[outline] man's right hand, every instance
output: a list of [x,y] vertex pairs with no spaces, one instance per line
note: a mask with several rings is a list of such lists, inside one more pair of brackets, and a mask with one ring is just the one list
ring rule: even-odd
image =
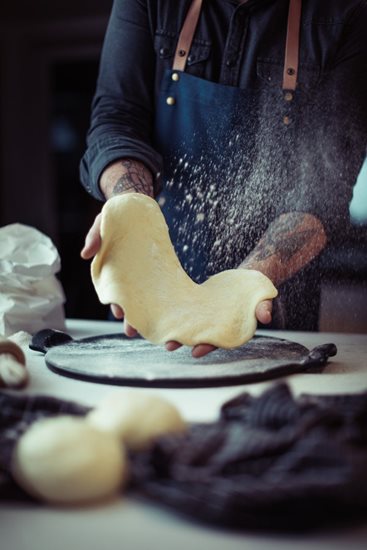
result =
[[94,257],[100,248],[101,244],[100,228],[101,226],[101,213],[96,216],[96,217],[91,228],[89,230],[86,236],[85,241],[84,247],[81,251],[81,256],[84,260],[88,260]]
[[[81,256],[84,260],[88,260],[92,258],[96,255],[99,250],[101,246],[101,237],[100,233],[101,221],[101,213],[96,217],[92,226],[88,232],[86,236],[84,247],[81,251]],[[117,305],[111,303],[111,309],[112,313],[116,319],[124,319],[124,311]],[[132,327],[128,323],[124,322],[124,331],[127,336],[132,337],[136,335],[137,331]]]

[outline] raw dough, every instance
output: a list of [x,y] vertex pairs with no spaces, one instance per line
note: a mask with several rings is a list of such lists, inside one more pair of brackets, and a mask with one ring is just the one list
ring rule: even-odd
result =
[[109,431],[113,433],[120,438],[128,449],[136,451],[148,448],[158,437],[172,433],[186,432],[186,424],[175,406],[165,399],[156,395],[146,395],[137,391],[128,390],[118,392],[108,396],[92,411],[87,416],[87,421],[99,429]]
[[114,435],[98,430],[90,425],[83,419],[71,416],[60,416],[53,418],[43,419],[35,422],[18,441],[13,457],[13,474],[18,483],[30,494],[38,498],[51,502],[67,504],[95,501],[113,495],[118,491],[127,475],[128,469],[124,449],[120,441]]
[[171,243],[166,222],[156,201],[142,194],[130,193],[111,198],[103,206],[101,226],[102,246],[92,263],[91,271],[93,282],[101,303],[113,303],[122,307],[125,313],[125,320],[145,338],[153,343],[160,344],[173,340],[191,346],[201,343],[211,344],[223,348],[238,347],[253,337],[257,324],[255,312],[257,304],[262,300],[274,298],[277,292],[270,280],[259,271],[238,269],[225,271],[215,275],[200,285],[192,281],[182,268]]

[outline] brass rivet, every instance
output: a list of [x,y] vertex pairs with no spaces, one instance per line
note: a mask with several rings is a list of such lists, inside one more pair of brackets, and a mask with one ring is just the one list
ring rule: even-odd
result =
[[284,99],[289,102],[293,100],[293,94],[290,92],[286,92],[284,96]]
[[289,116],[284,116],[283,119],[283,121],[285,125],[289,125],[290,124],[290,120]]
[[180,78],[178,73],[172,73],[172,77],[171,75],[172,80],[177,82],[178,80],[179,82],[179,78]]
[[180,57],[184,57],[186,55],[186,51],[182,49],[180,49],[178,53]]
[[171,96],[169,96],[168,98],[167,96],[166,103],[171,106],[175,104],[176,102],[175,98]]

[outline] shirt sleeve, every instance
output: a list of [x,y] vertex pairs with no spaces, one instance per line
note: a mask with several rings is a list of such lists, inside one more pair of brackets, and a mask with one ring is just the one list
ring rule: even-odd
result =
[[[356,181],[366,155],[367,137],[367,1],[363,0],[349,15],[344,24],[342,37],[321,78],[295,124],[297,128],[289,145],[297,154],[290,161],[290,172],[294,173],[293,187],[287,189],[277,214],[292,211],[306,212],[314,215],[322,222],[330,242],[335,242],[339,237],[343,238],[343,233],[349,224],[349,206]],[[296,168],[291,164],[297,164]]]
[[155,57],[149,11],[145,0],[115,0],[113,6],[103,45],[96,90],[92,105],[91,122],[87,137],[87,149],[81,161],[80,168],[81,180],[86,190],[100,200],[105,200],[98,184],[101,174],[108,165],[121,158],[129,158],[141,161],[152,172],[155,183],[161,170],[162,158],[152,146],[155,66]]

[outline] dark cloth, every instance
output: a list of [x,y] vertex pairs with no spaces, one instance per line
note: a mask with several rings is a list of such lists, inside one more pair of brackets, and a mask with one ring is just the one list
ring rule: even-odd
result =
[[[293,398],[286,384],[274,384],[257,398],[245,392],[223,405],[218,421],[206,424],[190,424],[186,435],[162,437],[150,450],[129,455],[132,477],[129,489],[143,497],[148,497],[196,519],[238,528],[270,528],[287,530],[302,529],[330,524],[339,525],[341,521],[358,519],[367,509],[367,394],[326,396],[306,395]],[[38,419],[63,414],[82,416],[89,412],[90,408],[68,401],[46,396],[21,396],[0,392],[0,500],[34,500],[18,487],[11,475],[11,457],[18,438]]]
[[132,462],[136,488],[150,497],[199,520],[239,528],[264,528],[288,530],[306,529],[340,523],[358,517],[366,517],[367,505],[367,394],[353,395],[319,396],[304,395],[294,399],[285,383],[273,386],[257,398],[245,393],[225,404],[222,409],[220,419],[212,424],[192,425],[187,435],[162,438],[150,453],[137,455]]
[[21,396],[0,392],[0,499],[17,500],[21,500],[29,498],[17,485],[13,479],[11,473],[11,464],[12,454],[19,437],[29,428],[31,424],[39,419],[61,415],[70,415],[83,416],[91,409],[70,401],[66,401],[47,396]]
[[[230,174],[246,174],[247,185],[254,188],[252,198],[258,188],[256,210],[267,222],[283,212],[294,211],[311,212],[322,221],[330,239],[334,241],[344,235],[352,189],[364,158],[367,140],[367,42],[364,37],[367,26],[367,0],[332,0],[328,1],[310,0],[303,2],[301,34],[299,82],[294,101],[285,101],[281,89],[287,19],[289,0],[250,0],[242,5],[230,0],[212,0],[204,3],[189,58],[186,72],[196,77],[229,86],[257,90],[259,101],[254,107],[257,120],[255,128],[260,155],[241,164],[239,151],[235,159],[231,158]],[[161,156],[154,143],[155,106],[164,71],[171,68],[178,37],[191,0],[179,2],[172,0],[115,0],[104,44],[88,139],[88,148],[81,164],[81,178],[86,189],[96,197],[103,200],[98,184],[101,173],[108,164],[122,157],[134,158],[143,162],[156,175],[164,172]],[[223,184],[223,203],[234,194],[230,182],[226,180]],[[285,133],[283,119],[287,115],[290,122]],[[257,244],[250,239],[246,240],[249,248]],[[239,205],[246,208],[250,200]],[[254,169],[246,172],[247,164]],[[259,235],[254,231],[254,241]]]

